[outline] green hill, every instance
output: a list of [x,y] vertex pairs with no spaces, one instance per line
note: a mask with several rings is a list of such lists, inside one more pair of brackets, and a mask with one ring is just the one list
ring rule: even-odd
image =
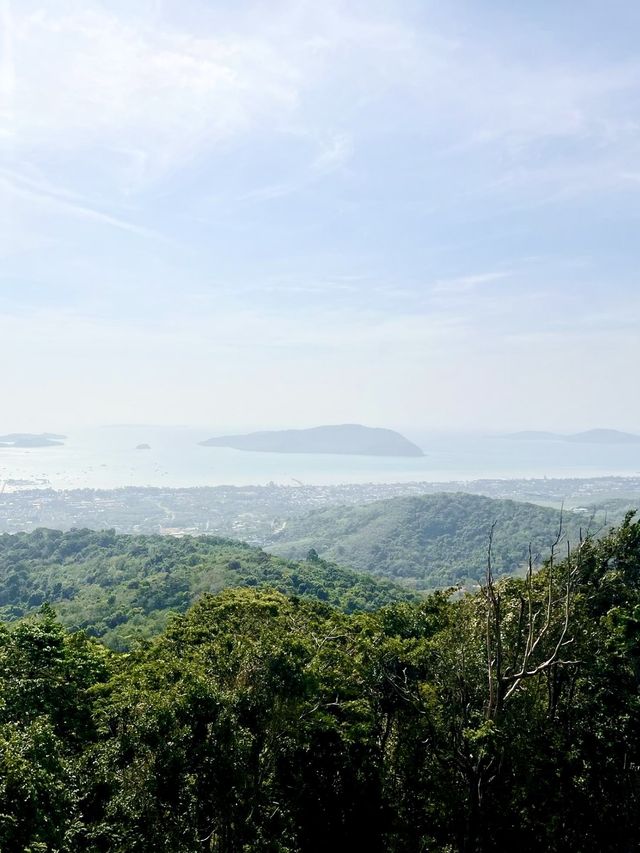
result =
[[[298,559],[314,548],[319,555],[369,574],[388,577],[421,589],[435,588],[458,583],[474,582],[484,577],[487,561],[488,535],[494,522],[493,562],[496,574],[514,574],[527,562],[529,541],[532,545],[534,558],[544,560],[557,533],[560,515],[558,510],[535,505],[460,493],[394,498],[364,505],[333,507],[316,510],[301,518],[290,519],[284,529],[266,547],[271,553]],[[564,513],[565,534],[574,545],[579,539],[581,525],[588,526],[588,517]]]
[[171,613],[185,611],[201,594],[231,587],[270,587],[286,594],[317,598],[349,612],[376,608],[391,602],[411,598],[411,594],[392,583],[376,580],[320,560],[296,563],[272,556],[259,549],[238,542],[214,537],[182,538],[117,534],[113,531],[72,530],[68,532],[40,529],[34,532],[0,536],[0,621],[13,621],[37,611],[44,602],[51,603],[63,624],[73,629],[83,629],[116,648],[127,648],[134,640],[157,634],[164,628]]
[[84,635],[66,631],[47,607],[37,616],[0,628],[0,851],[8,853],[303,853],[363,850],[372,853],[489,853],[514,850],[523,853],[632,853],[640,836],[640,709],[640,524],[628,517],[620,528],[525,579],[503,578],[487,590],[457,597],[436,593],[415,604],[397,603],[371,613],[345,613],[320,602],[265,590],[235,589],[201,597],[190,611],[171,620],[164,633],[124,655]]

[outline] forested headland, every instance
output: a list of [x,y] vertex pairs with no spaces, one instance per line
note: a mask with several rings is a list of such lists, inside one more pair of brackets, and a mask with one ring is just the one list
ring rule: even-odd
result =
[[417,602],[393,602],[371,611],[346,612],[319,600],[270,590],[244,588],[203,595],[186,614],[172,617],[162,634],[121,654],[82,632],[66,631],[47,604],[36,615],[0,629],[0,849],[9,853],[98,851],[159,853],[348,850],[399,853],[422,851],[617,851],[637,849],[640,826],[640,525],[630,515],[622,526],[597,540],[586,539],[561,558],[561,543],[540,571],[495,580],[489,548],[485,583],[477,593],[454,597],[441,590]]

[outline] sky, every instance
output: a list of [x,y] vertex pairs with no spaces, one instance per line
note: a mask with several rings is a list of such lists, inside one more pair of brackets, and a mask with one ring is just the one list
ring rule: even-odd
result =
[[349,422],[440,429],[583,429],[599,427],[640,430],[640,394],[636,393],[640,348],[640,4],[631,0],[534,3],[408,0],[270,0],[266,2],[177,0],[0,0],[0,356],[3,372],[0,430],[30,430],[109,423],[222,424],[273,427]]

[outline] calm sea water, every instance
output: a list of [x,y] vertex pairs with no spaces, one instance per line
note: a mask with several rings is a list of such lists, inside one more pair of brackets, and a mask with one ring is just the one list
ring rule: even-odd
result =
[[[424,449],[425,457],[405,459],[328,455],[250,453],[223,448],[200,447],[197,442],[221,432],[215,429],[152,427],[104,427],[69,432],[65,446],[27,449],[0,448],[0,484],[8,480],[40,481],[55,488],[112,488],[132,485],[178,487],[231,484],[235,485],[264,484],[272,481],[281,484],[317,484],[468,480],[483,478],[560,477],[587,477],[640,474],[640,445],[584,445],[561,442],[531,442],[515,441],[495,436],[406,434]],[[135,450],[140,443],[150,444],[151,450]]]

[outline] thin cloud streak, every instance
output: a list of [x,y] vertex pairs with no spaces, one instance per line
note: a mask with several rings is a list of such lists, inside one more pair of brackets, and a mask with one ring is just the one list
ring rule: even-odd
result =
[[67,215],[79,219],[104,225],[142,237],[157,239],[161,237],[159,233],[149,228],[135,224],[73,200],[74,195],[64,190],[54,192],[47,184],[39,186],[37,182],[19,177],[6,170],[0,170],[0,185],[8,195],[24,200],[39,208],[45,208],[57,214]]

